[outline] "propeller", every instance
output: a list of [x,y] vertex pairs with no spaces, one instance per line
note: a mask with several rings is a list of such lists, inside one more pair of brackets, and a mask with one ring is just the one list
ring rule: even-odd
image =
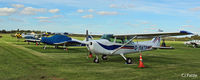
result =
[[88,30],[86,30],[86,46],[88,51],[86,57],[87,55],[87,60],[90,53],[89,44],[88,43],[89,39],[88,36],[89,38],[88,34]]

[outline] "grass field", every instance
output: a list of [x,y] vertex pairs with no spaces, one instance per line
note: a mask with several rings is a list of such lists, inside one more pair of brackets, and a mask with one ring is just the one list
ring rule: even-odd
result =
[[[0,34],[4,37],[0,38],[0,80],[200,80],[200,48],[192,48],[184,46],[183,42],[175,41],[177,42],[171,41],[167,41],[167,44],[176,48],[173,50],[155,50],[151,51],[143,52],[143,61],[146,68],[141,69],[137,67],[139,60],[139,53],[125,55],[128,57],[131,57],[135,63],[130,65],[125,64],[125,62],[121,56],[109,56],[109,60],[105,61],[100,60],[99,64],[94,63],[92,58],[87,59],[86,56],[87,51],[85,47],[69,47],[68,51],[61,49],[54,49],[51,45],[45,50],[42,49],[43,45],[35,46],[33,43],[29,45],[21,40],[17,41],[17,38],[12,37],[8,34]],[[198,77],[182,77],[181,74],[196,74]],[[83,40],[83,38],[76,38]]]

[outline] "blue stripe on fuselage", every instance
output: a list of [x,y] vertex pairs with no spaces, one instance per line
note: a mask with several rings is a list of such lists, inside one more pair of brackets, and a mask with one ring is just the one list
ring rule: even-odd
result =
[[[100,43],[98,42],[97,42],[99,45],[105,49],[109,50],[113,50],[118,48],[122,46],[123,45],[112,45],[108,46]],[[125,47],[129,47],[134,48],[134,46],[123,46]]]

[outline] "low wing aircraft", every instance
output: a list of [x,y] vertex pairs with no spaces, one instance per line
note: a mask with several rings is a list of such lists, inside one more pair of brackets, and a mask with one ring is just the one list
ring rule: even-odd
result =
[[46,44],[49,45],[55,45],[55,48],[58,48],[58,46],[64,46],[62,47],[66,48],[66,46],[83,46],[86,44],[84,43],[86,42],[75,39],[69,37],[65,35],[55,35],[51,37],[42,37],[40,42],[44,43],[45,44],[44,49],[46,49]]
[[29,42],[37,43],[41,43],[40,42],[42,35],[38,34],[35,34],[31,33],[33,34],[30,33],[26,34],[22,34],[22,38],[25,38],[24,42],[28,42],[29,45]]
[[[160,45],[161,37],[172,36],[187,35],[192,34],[192,33],[185,31],[179,31],[181,32],[167,33],[163,33],[145,34],[137,34],[123,35],[119,35],[105,34],[100,38],[102,39],[96,40],[92,40],[86,39],[87,43],[86,42],[87,46],[88,49],[91,53],[96,55],[96,58],[94,58],[94,62],[97,63],[99,63],[99,59],[98,56],[101,55],[103,60],[106,60],[108,55],[121,55],[128,65],[132,63],[132,59],[131,58],[127,58],[123,55],[125,54],[132,53],[136,53],[142,51],[148,51],[153,49],[153,47],[160,47]],[[151,41],[137,42],[133,42],[133,39],[136,39],[138,37],[154,37]],[[88,31],[86,31],[86,36],[88,36]]]
[[190,46],[191,45],[195,48],[199,47],[200,45],[200,40],[194,40],[190,41],[184,42],[185,45]]

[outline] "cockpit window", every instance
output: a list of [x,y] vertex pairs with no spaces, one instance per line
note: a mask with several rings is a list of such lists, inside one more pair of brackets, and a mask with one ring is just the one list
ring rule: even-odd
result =
[[113,34],[106,34],[102,35],[101,39],[105,39],[111,41],[113,38],[114,40]]
[[118,38],[114,39],[116,38],[112,35],[114,34],[104,34],[101,38],[101,39],[105,39],[111,42],[122,43],[122,44],[127,42],[128,41],[124,39],[126,38]]

